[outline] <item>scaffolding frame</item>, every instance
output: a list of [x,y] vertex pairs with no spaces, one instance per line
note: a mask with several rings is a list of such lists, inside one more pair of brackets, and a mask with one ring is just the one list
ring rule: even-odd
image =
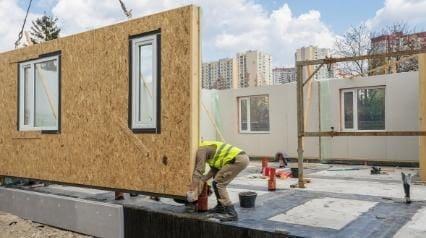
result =
[[[342,62],[365,60],[377,59],[391,57],[417,55],[426,53],[426,49],[422,49],[418,50],[409,50],[399,51],[377,54],[363,55],[359,56],[335,58],[329,57],[323,59],[300,61],[296,61],[296,73],[297,95],[297,119],[298,141],[298,146],[297,150],[298,154],[298,188],[305,188],[305,183],[303,169],[304,152],[303,149],[303,137],[318,137],[320,143],[322,137],[349,136],[426,136],[426,131],[368,131],[362,132],[358,131],[354,132],[340,131],[321,131],[321,127],[319,124],[319,131],[315,132],[305,131],[304,95],[304,86],[312,79],[322,66]],[[304,81],[303,76],[303,66],[319,65],[315,71]],[[319,119],[321,116],[320,101],[318,107]],[[321,153],[321,143],[319,151]]]

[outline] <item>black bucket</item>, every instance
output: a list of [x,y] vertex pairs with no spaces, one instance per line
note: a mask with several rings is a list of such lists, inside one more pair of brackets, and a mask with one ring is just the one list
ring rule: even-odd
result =
[[299,176],[298,173],[298,168],[291,168],[292,177],[295,178],[297,178]]
[[252,208],[255,206],[255,202],[257,195],[257,193],[249,191],[247,192],[243,192],[239,193],[240,206],[244,208]]

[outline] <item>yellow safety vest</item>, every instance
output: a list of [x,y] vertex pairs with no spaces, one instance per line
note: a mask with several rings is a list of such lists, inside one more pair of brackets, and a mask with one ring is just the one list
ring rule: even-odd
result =
[[207,162],[209,166],[213,168],[220,169],[225,165],[231,162],[236,156],[242,152],[242,150],[234,146],[222,142],[214,141],[204,141],[200,143],[200,146],[210,146],[215,145],[216,147],[216,151],[213,157],[208,159]]

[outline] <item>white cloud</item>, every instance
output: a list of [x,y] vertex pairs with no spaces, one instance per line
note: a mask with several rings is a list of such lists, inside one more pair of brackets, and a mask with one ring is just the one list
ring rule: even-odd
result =
[[[19,7],[16,0],[0,0],[0,51],[1,52],[14,49],[14,44],[18,37],[18,34],[22,26],[25,15],[26,9],[24,10]],[[35,14],[29,14],[27,21],[26,28],[27,30],[31,25],[31,21],[37,18],[39,16]]]
[[[220,57],[233,57],[237,52],[252,49],[259,49],[272,54],[275,65],[293,65],[295,48],[308,45],[318,45],[322,47],[332,47],[335,39],[334,33],[321,20],[321,14],[317,11],[310,11],[295,17],[287,4],[282,5],[279,9],[269,12],[262,6],[250,0],[161,0],[154,1],[150,0],[125,0],[126,6],[131,9],[134,17],[140,16],[192,3],[202,6],[203,17],[202,22],[203,46],[203,59],[208,60],[214,60]],[[52,13],[58,17],[63,30],[63,35],[72,34],[125,20],[118,1],[76,0],[58,0],[52,9]]]
[[367,21],[367,24],[372,28],[378,28],[398,22],[407,22],[410,26],[414,26],[422,28],[426,27],[426,0],[385,0],[384,7],[377,11],[375,17]]

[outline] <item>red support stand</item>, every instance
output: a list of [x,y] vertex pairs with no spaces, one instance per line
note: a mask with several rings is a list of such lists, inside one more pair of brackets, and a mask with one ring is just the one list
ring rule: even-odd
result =
[[196,208],[197,212],[204,212],[208,210],[208,187],[206,183],[205,183],[202,191],[198,197],[198,202],[197,200]]
[[276,189],[276,169],[274,168],[267,168],[269,169],[269,173],[268,188],[269,191],[275,191]]
[[268,159],[266,158],[262,158],[262,169],[261,173],[265,176],[268,176],[265,174],[265,170],[268,166]]

